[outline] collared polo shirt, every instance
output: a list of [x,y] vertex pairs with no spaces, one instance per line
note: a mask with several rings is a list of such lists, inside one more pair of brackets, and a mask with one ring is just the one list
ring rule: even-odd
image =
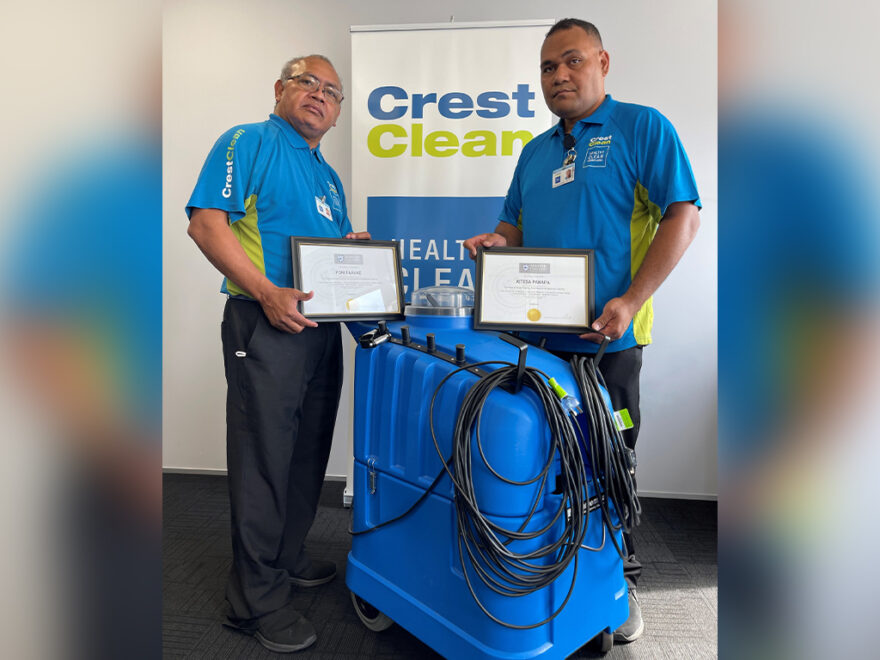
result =
[[[574,181],[553,188],[553,172],[560,168],[567,152],[563,146],[564,130],[562,122],[532,140],[523,148],[499,219],[521,228],[525,247],[586,248],[595,250],[595,317],[599,316],[608,301],[625,293],[640,265],[669,204],[681,201],[700,203],[695,181],[686,153],[673,126],[661,113],[650,107],[618,102],[607,95],[602,104],[589,116],[579,121],[572,129],[576,153]],[[608,350],[615,351],[650,343],[653,317],[652,300],[648,299],[623,336],[609,345]],[[596,352],[598,344],[579,339],[576,334],[536,333],[533,338],[547,336],[547,347],[554,350]]]
[[[324,159],[318,146],[313,150],[288,122],[272,113],[266,122],[240,125],[229,130],[218,139],[208,156],[186,208],[187,217],[191,217],[192,208],[216,208],[227,212],[232,230],[253,263],[278,287],[293,287],[290,236],[307,236],[323,238],[339,238],[351,231],[342,184],[334,169]],[[235,283],[225,278],[220,291],[237,296],[247,294]]]

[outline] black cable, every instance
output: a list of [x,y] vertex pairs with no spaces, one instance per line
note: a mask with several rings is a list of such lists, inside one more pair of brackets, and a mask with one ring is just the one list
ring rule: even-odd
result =
[[[352,535],[368,533],[404,518],[423,502],[447,473],[453,485],[457,518],[459,559],[468,589],[480,609],[493,621],[508,628],[529,629],[541,626],[555,618],[570,600],[577,577],[579,549],[597,552],[604,548],[608,532],[619,556],[625,559],[625,553],[616,540],[616,531],[629,532],[638,521],[641,508],[636,495],[629,452],[602,395],[604,380],[591,359],[575,356],[570,363],[582,396],[589,438],[585,438],[573,413],[567,413],[548,383],[549,377],[538,369],[526,366],[521,386],[535,393],[543,407],[551,438],[546,459],[536,475],[523,481],[516,481],[503,476],[490,464],[483,449],[480,430],[484,405],[494,388],[515,384],[517,366],[507,361],[487,361],[465,365],[450,372],[438,384],[431,398],[429,419],[432,441],[444,467],[426,490],[403,514]],[[542,621],[528,625],[510,624],[491,614],[477,596],[468,568],[492,591],[510,597],[525,596],[548,586],[561,576],[573,560],[574,564],[572,579],[566,596],[558,609]],[[524,486],[539,483],[528,514],[517,529],[507,529],[487,519],[479,509],[473,479],[471,442],[476,441],[477,452],[490,473],[505,483]],[[466,393],[454,426],[452,456],[444,458],[438,442],[434,425],[434,408],[439,393],[446,382],[459,372],[486,365],[501,365],[498,369],[478,379]],[[557,482],[560,504],[548,523],[538,530],[524,532],[538,509],[557,461],[560,468]],[[585,449],[604,526],[601,545],[594,548],[583,544],[589,525],[590,503],[588,487],[589,479],[581,447]],[[564,514],[565,523],[560,537],[530,552],[516,553],[508,547],[512,541],[538,539],[555,526]]]
[[433,490],[439,482],[445,473],[445,470],[441,470],[430,485],[420,497],[405,511],[401,514],[391,519],[384,521],[373,526],[362,530],[356,531],[350,526],[348,532],[350,535],[355,536],[368,533],[391,524],[400,520],[407,516],[419,506]]
[[[480,379],[469,389],[462,403],[453,433],[452,461],[444,466],[454,486],[459,538],[459,556],[467,585],[477,605],[493,621],[509,628],[528,629],[542,626],[557,616],[569,601],[576,581],[578,554],[588,527],[587,477],[572,418],[566,412],[548,383],[549,377],[537,369],[525,367],[522,386],[536,394],[543,407],[551,438],[546,459],[536,475],[523,481],[516,481],[500,475],[489,463],[483,450],[480,430],[483,407],[494,388],[515,384],[517,367],[509,363],[500,363],[505,365]],[[516,485],[539,484],[528,514],[517,529],[507,529],[487,519],[479,509],[474,488],[471,441],[477,444],[477,452],[490,472],[505,483]],[[506,596],[517,597],[531,594],[555,582],[573,562],[574,566],[571,584],[560,607],[544,620],[528,625],[518,625],[503,621],[489,612],[476,593],[470,573],[475,573],[489,590]],[[525,531],[543,501],[549,478],[555,475],[553,468],[559,461],[559,505],[548,523],[538,530]],[[515,553],[508,546],[513,540],[534,540],[544,536],[565,516],[565,522],[560,536],[529,552]],[[438,386],[431,401],[430,426],[435,448],[442,460],[433,421],[434,406],[441,387],[453,374],[449,374]]]
[[[605,525],[613,532],[621,530],[627,534],[639,523],[641,508],[636,491],[633,460],[602,394],[602,388],[606,389],[603,376],[591,358],[576,355],[571,358],[571,367],[581,393],[584,416],[588,423],[589,441],[582,439],[587,449],[587,459],[592,469],[593,482]],[[626,553],[617,543],[616,537],[613,533],[610,537],[621,558],[626,559]]]
[[[353,536],[362,535],[384,527],[404,518],[414,511],[427,497],[433,491],[440,481],[444,474],[448,473],[448,465],[453,459],[452,455],[448,460],[443,460],[442,455],[440,459],[444,461],[444,466],[423,494],[405,511],[399,515],[391,519],[384,521],[373,526],[362,530],[356,531],[350,526],[347,532]],[[435,390],[434,397],[445,382],[453,375],[467,369],[473,367],[494,364],[503,364],[508,365],[511,363],[505,362],[487,361],[473,364],[469,364],[455,370],[449,374],[443,379]]]

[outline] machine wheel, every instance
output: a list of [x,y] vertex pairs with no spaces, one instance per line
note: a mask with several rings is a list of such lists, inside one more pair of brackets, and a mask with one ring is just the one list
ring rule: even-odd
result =
[[389,628],[394,622],[387,616],[358,596],[354,592],[350,592],[353,605],[356,612],[359,618],[368,629],[375,632],[380,632]]
[[607,654],[613,648],[614,640],[613,634],[606,631],[603,631],[599,633],[586,644],[585,648],[589,650],[592,653],[600,653],[603,655]]

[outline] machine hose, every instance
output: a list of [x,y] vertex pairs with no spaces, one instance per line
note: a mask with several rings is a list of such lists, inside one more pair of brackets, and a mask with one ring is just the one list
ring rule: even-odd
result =
[[[453,484],[457,518],[459,559],[470,593],[481,610],[496,623],[512,629],[531,629],[547,624],[563,610],[574,592],[580,550],[600,551],[609,535],[621,559],[627,555],[616,539],[616,531],[630,532],[639,521],[641,509],[635,489],[633,456],[626,446],[601,393],[605,380],[590,358],[575,355],[570,364],[582,396],[589,438],[584,437],[575,411],[565,408],[549,383],[550,379],[543,371],[527,366],[523,371],[508,361],[487,361],[470,364],[451,371],[438,384],[430,401],[429,418],[432,440],[444,467],[429,487],[407,510],[394,518],[352,534],[365,534],[406,517],[435,489],[445,472]],[[522,387],[534,392],[541,404],[552,436],[541,470],[528,480],[516,481],[499,474],[488,461],[481,443],[480,424],[484,403],[495,388],[513,385],[520,375]],[[472,438],[485,467],[497,478],[509,484],[523,486],[539,483],[528,515],[516,529],[507,529],[489,520],[480,510],[474,488]],[[492,591],[510,597],[526,596],[550,585],[574,562],[571,583],[563,602],[550,616],[536,623],[520,625],[501,620],[488,611],[473,588],[472,572]],[[449,379],[466,369],[489,365],[502,365],[476,381],[466,394],[454,426],[451,457],[443,457],[434,427],[434,409],[439,392]],[[559,504],[548,523],[540,529],[525,531],[549,490],[556,494]],[[564,518],[562,532],[558,538],[528,552],[515,552],[509,547],[512,542],[538,539],[555,526]],[[604,523],[602,543],[596,548],[583,545],[592,508],[599,508]],[[595,493],[592,503],[588,498],[588,484],[591,475]],[[559,475],[553,470],[558,459]]]
[[[457,518],[459,556],[467,585],[476,603],[489,618],[503,626],[518,629],[530,629],[544,625],[559,614],[570,599],[576,583],[578,555],[588,528],[589,517],[587,474],[578,443],[576,425],[548,383],[549,377],[539,370],[527,366],[522,373],[522,387],[534,391],[543,407],[551,438],[541,469],[530,479],[517,482],[498,473],[487,461],[480,437],[480,423],[484,403],[495,388],[514,384],[518,374],[517,365],[500,361],[503,366],[480,378],[465,395],[454,427],[452,458],[444,467],[454,486]],[[505,528],[489,520],[480,510],[476,499],[472,469],[472,437],[481,460],[495,477],[509,484],[525,486],[539,483],[528,515],[516,529]],[[571,582],[565,598],[557,610],[544,620],[526,625],[519,625],[501,620],[489,612],[476,593],[472,581],[472,572],[492,591],[510,597],[523,596],[545,588],[560,577],[573,561],[574,565]],[[525,531],[549,490],[557,493],[559,504],[548,523],[540,529]],[[530,551],[516,552],[509,547],[513,541],[527,541],[540,538],[557,525],[560,519],[564,520],[561,534],[556,538]],[[443,460],[434,429],[433,414],[437,394],[452,372],[438,384],[431,402],[430,415],[431,432],[436,450]],[[554,468],[558,458],[560,469],[558,479]]]

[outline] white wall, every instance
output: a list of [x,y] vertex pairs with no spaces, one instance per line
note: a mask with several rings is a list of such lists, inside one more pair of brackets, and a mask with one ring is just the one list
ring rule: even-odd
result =
[[[606,88],[616,99],[655,106],[674,123],[689,154],[703,201],[701,232],[683,260],[656,295],[654,344],[645,351],[642,385],[642,430],[639,443],[639,484],[642,494],[697,497],[716,496],[717,289],[716,5],[702,0],[591,2],[562,0],[542,10],[533,0],[443,1],[422,4],[405,0],[373,0],[369,2],[260,0],[249,2],[195,0],[165,5],[163,44],[164,308],[164,467],[171,469],[225,470],[225,391],[219,333],[223,296],[218,292],[221,278],[186,235],[185,205],[207,152],[219,135],[233,124],[265,120],[273,106],[273,84],[284,61],[293,56],[317,52],[329,56],[347,87],[351,87],[350,25],[426,23],[484,21],[576,17],[595,22],[612,57]],[[350,461],[352,345],[347,346],[347,376],[327,475],[345,476]],[[351,189],[351,119],[345,107],[337,126],[322,141],[322,151],[339,174],[346,189]],[[485,57],[503,57],[505,53],[487,53]]]

